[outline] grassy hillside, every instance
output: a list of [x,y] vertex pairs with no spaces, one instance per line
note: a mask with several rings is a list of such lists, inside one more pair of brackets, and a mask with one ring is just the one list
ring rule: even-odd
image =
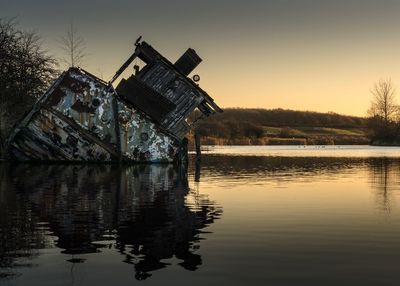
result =
[[[347,116],[331,113],[308,112],[278,109],[269,110],[261,109],[234,109],[230,108],[221,113],[196,123],[197,129],[200,133],[202,137],[202,143],[209,145],[246,145],[250,144],[259,145],[272,145],[293,144],[297,145],[328,144],[368,144],[369,141],[366,136],[368,132],[366,119],[361,117]],[[195,120],[197,115],[190,119]]]

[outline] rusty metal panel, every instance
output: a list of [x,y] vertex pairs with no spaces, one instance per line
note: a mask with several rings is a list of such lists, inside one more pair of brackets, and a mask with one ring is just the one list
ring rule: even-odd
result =
[[70,69],[53,93],[44,103],[44,105],[59,112],[73,121],[84,129],[91,132],[105,143],[117,146],[118,144],[115,122],[115,115],[112,106],[113,102],[116,98],[116,92],[105,84],[80,70],[76,69]]
[[177,62],[175,66],[145,42],[140,43],[137,40],[135,52],[113,77],[113,81],[137,55],[148,64],[134,76],[122,81],[115,91],[111,84],[103,81],[83,70],[76,68],[71,68],[60,76],[49,90],[42,96],[29,113],[16,127],[7,141],[10,154],[15,158],[22,160],[106,161],[165,162],[170,162],[185,157],[186,151],[184,137],[190,127],[186,121],[190,113],[197,107],[207,115],[221,111],[210,96],[184,75],[185,71],[177,69],[181,65],[186,71],[195,67],[201,60],[191,49]]
[[11,144],[10,153],[19,160],[41,160],[94,161],[116,161],[120,160],[142,162],[173,162],[177,155],[180,143],[175,137],[156,125],[153,119],[126,103],[117,96],[113,89],[80,70],[70,69],[52,90],[50,95],[39,101],[40,107],[23,126],[19,127],[17,134]]
[[16,158],[23,161],[27,160],[66,161],[110,161],[114,159],[110,150],[100,142],[95,142],[90,137],[85,135],[58,116],[47,110],[42,109],[31,118],[27,126],[18,133],[11,144],[9,148],[10,153]]
[[120,132],[121,143],[120,150],[125,160],[156,162],[173,162],[177,154],[179,146],[179,142],[169,134],[167,134],[153,123],[148,117],[120,101],[118,104]]

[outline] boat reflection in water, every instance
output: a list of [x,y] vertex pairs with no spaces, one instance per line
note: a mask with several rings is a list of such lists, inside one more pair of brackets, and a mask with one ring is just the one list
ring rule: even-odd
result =
[[[159,285],[166,282],[176,285],[220,285],[399,285],[398,258],[400,254],[400,157],[314,157],[210,155],[203,154],[200,169],[192,159],[187,172],[170,165],[142,165],[130,166],[108,165],[0,165],[0,285],[128,285],[144,279],[146,284]],[[224,208],[223,219],[213,222],[222,216],[222,208],[209,198],[217,200]],[[193,190],[190,186],[199,187],[201,192]],[[211,235],[204,231],[215,231]]]
[[86,261],[85,254],[101,252],[105,249],[112,249],[121,254],[121,260],[134,266],[136,279],[141,280],[151,276],[150,272],[169,266],[161,260],[176,257],[179,265],[188,270],[195,270],[203,263],[198,251],[202,230],[222,215],[222,209],[206,197],[189,188],[186,171],[170,165],[145,165],[127,166],[107,165],[103,166],[91,165],[0,165],[1,186],[0,195],[0,272],[2,277],[12,278],[18,271],[19,266],[31,266],[33,258],[40,256],[39,249],[60,248],[67,261],[74,263],[82,263]]

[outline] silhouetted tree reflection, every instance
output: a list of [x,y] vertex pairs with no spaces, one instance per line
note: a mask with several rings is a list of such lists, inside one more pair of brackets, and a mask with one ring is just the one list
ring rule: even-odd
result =
[[[248,182],[255,182],[259,180],[265,180],[268,178],[277,182],[282,181],[294,181],[307,179],[312,182],[313,178],[322,176],[326,179],[340,179],[340,176],[348,172],[364,172],[370,182],[375,195],[377,207],[385,213],[390,213],[393,203],[393,198],[394,192],[400,190],[400,158],[375,157],[368,158],[356,157],[284,157],[280,156],[274,157],[244,155],[240,156],[214,155],[203,155],[202,160],[202,175],[206,177],[217,178],[226,177],[237,180],[244,180]],[[193,170],[196,167],[191,166]]]
[[[142,280],[154,275],[156,270],[168,267],[172,263],[177,263],[186,270],[195,271],[206,261],[197,250],[201,245],[204,229],[222,215],[222,209],[207,197],[189,187],[186,170],[181,170],[169,165],[106,166],[86,165],[31,165],[21,164],[10,166],[2,164],[0,168],[0,277],[12,277],[18,274],[19,266],[34,267],[34,257],[41,255],[39,249],[55,247],[64,253],[72,272],[83,268],[79,263],[89,264],[92,258],[86,253],[109,252],[118,253],[121,262],[129,263],[136,279]],[[223,188],[228,183],[248,184],[258,180],[262,183],[294,180],[312,184],[316,180],[340,180],[347,173],[349,179],[372,183],[366,191],[376,195],[376,206],[387,213],[393,208],[393,202],[400,187],[400,159],[372,158],[263,157],[259,156],[210,156],[204,155],[202,159],[201,182],[207,185],[221,182]],[[194,164],[189,169],[190,178],[198,180]]]
[[35,265],[30,261],[38,255],[37,249],[48,247],[51,242],[45,234],[46,230],[44,226],[38,224],[40,219],[33,213],[29,203],[25,198],[14,191],[14,183],[15,179],[10,172],[10,169],[0,164],[0,278],[12,277],[18,274],[14,269],[20,267],[31,267]]
[[[202,230],[221,215],[223,210],[203,195],[194,195],[188,184],[186,172],[170,165],[140,165],[124,167],[109,165],[105,166],[85,165],[22,165],[11,166],[0,165],[1,175],[7,179],[3,181],[0,196],[1,211],[0,222],[1,247],[0,254],[1,269],[13,268],[20,255],[15,252],[26,249],[31,252],[35,249],[52,246],[50,240],[46,243],[47,236],[38,230],[41,222],[48,222],[47,234],[51,231],[53,236],[57,237],[53,245],[62,249],[62,253],[73,255],[66,260],[73,263],[81,263],[85,261],[79,255],[98,252],[105,247],[115,248],[124,256],[123,261],[134,265],[136,279],[144,279],[152,275],[149,272],[168,266],[160,260],[177,257],[181,266],[188,270],[196,270],[202,263],[201,256],[195,253],[198,247]],[[191,205],[189,197],[195,200],[195,205]],[[32,245],[32,239],[38,243]]]
[[392,208],[393,200],[393,192],[399,189],[400,177],[400,160],[392,158],[377,158],[371,160],[370,169],[371,184],[376,191],[376,197],[377,203],[380,209],[386,213],[390,213]]
[[[368,163],[368,158],[325,157],[282,157],[243,155],[239,156],[219,155],[203,155],[202,160],[202,176],[207,177],[225,177],[249,180],[254,181],[259,179],[263,180],[267,177],[278,181],[302,178],[306,178],[326,174],[337,174],[344,171],[362,167]],[[191,169],[196,169],[192,160],[192,164]]]

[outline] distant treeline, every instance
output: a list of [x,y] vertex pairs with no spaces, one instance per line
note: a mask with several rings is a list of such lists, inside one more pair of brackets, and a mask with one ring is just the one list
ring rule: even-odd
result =
[[[340,115],[335,113],[324,113],[304,111],[299,111],[279,109],[258,109],[226,108],[223,113],[217,114],[206,119],[197,121],[196,128],[202,137],[205,144],[274,144],[367,144],[368,140],[366,136],[368,122],[366,118],[351,116]],[[191,119],[194,121],[199,114],[194,114]]]

